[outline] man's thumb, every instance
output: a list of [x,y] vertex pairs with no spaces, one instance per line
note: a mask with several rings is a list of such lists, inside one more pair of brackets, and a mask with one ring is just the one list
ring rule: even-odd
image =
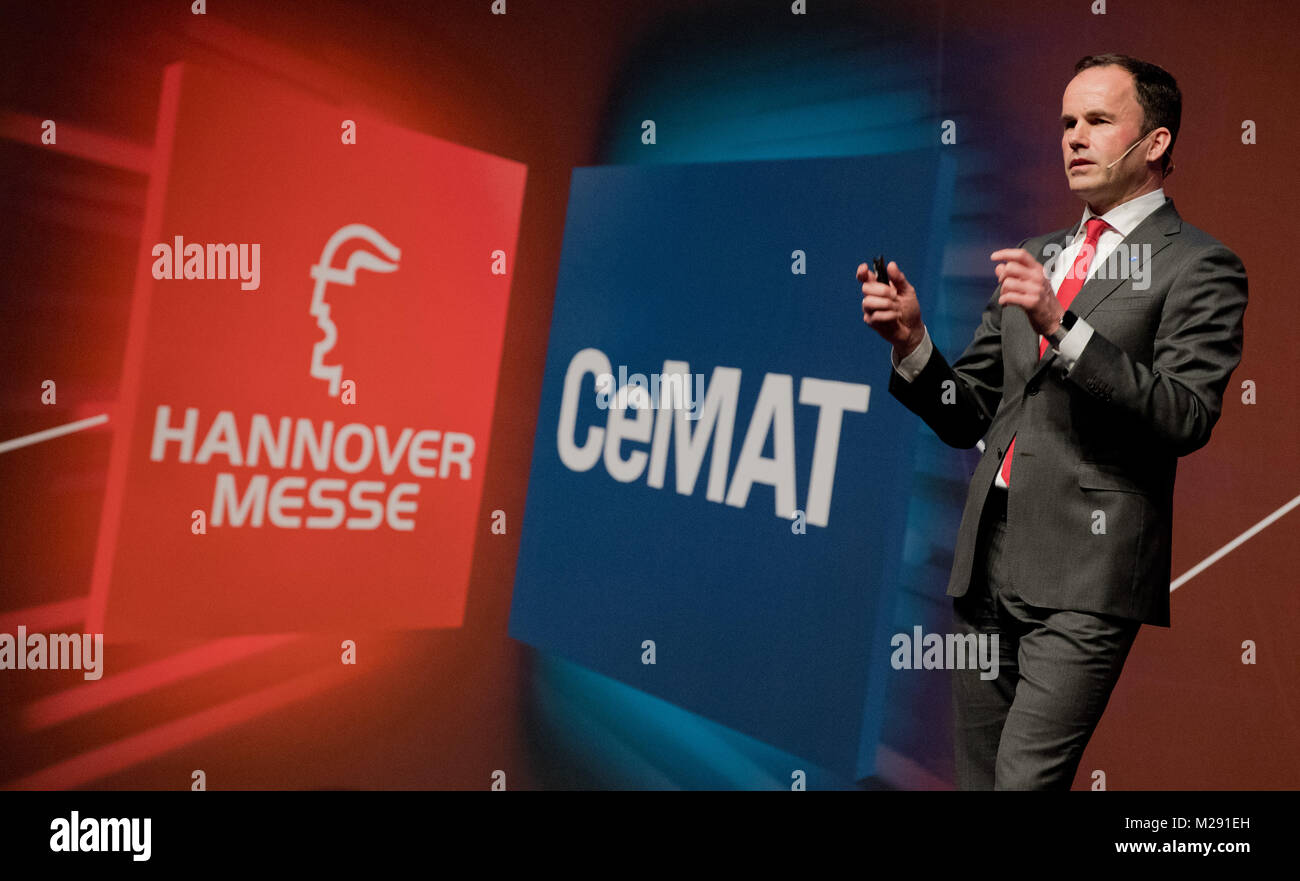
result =
[[897,263],[891,261],[886,267],[886,271],[889,275],[891,279],[900,292],[905,288],[910,286],[905,275]]

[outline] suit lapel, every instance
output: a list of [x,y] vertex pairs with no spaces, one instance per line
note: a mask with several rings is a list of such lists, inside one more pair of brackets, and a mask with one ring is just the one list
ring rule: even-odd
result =
[[[1156,254],[1170,244],[1171,237],[1179,233],[1181,226],[1181,217],[1175,210],[1173,200],[1168,200],[1150,214],[1121,242],[1129,251],[1134,251],[1146,265],[1147,272],[1151,271],[1150,262]],[[1070,305],[1069,310],[1084,320],[1106,298],[1122,287],[1132,287],[1132,277],[1104,278],[1093,275],[1084,284]],[[1029,324],[1026,316],[1024,324],[1028,327],[1032,338],[1027,354],[1036,363],[1030,376],[1031,380],[1054,360],[1057,353],[1050,345],[1041,359],[1037,359],[1038,335]],[[1066,246],[1077,225],[1050,239],[1062,248]],[[1037,259],[1044,264],[1043,246]],[[1121,272],[1122,277],[1132,273]]]
[[[1167,200],[1164,204],[1145,218],[1122,242],[1131,253],[1135,251],[1143,261],[1149,260],[1146,248],[1150,248],[1150,258],[1170,244],[1170,237],[1180,232],[1181,219],[1174,209],[1172,200]],[[1082,318],[1086,318],[1098,304],[1121,287],[1133,285],[1131,277],[1111,278],[1099,278],[1094,276],[1086,281],[1070,306],[1070,310]]]

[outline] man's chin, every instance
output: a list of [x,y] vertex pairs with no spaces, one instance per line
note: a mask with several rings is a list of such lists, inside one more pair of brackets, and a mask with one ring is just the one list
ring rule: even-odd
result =
[[1087,201],[1096,193],[1096,187],[1090,186],[1085,183],[1077,177],[1071,176],[1066,179],[1071,191],[1074,195],[1082,200]]

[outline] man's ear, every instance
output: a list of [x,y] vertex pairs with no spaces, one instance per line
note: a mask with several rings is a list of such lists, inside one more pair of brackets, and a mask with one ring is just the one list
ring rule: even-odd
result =
[[[1145,160],[1149,163],[1159,161],[1161,156],[1169,149],[1172,142],[1172,135],[1167,127],[1159,127],[1153,131],[1147,146]],[[1172,169],[1172,162],[1170,168]]]

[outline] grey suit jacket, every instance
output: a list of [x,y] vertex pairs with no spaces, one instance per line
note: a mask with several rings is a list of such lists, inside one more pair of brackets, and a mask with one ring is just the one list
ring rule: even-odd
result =
[[[963,596],[971,583],[980,515],[1008,442],[1016,436],[1004,546],[1013,583],[1027,602],[1044,607],[1094,612],[1168,627],[1173,491],[1177,458],[1205,446],[1219,417],[1225,388],[1241,357],[1248,281],[1241,260],[1220,242],[1182,220],[1169,200],[1138,225],[1122,244],[1147,267],[1146,283],[1098,268],[1069,307],[1095,330],[1072,370],[1051,347],[1038,359],[1038,337],[1022,308],[999,306],[1000,285],[990,298],[972,342],[951,367],[936,347],[921,373],[910,383],[891,370],[890,392],[952,446],[969,448],[983,437],[986,446],[969,486],[947,594]],[[1043,263],[1065,246],[1073,227],[1020,243]]]

